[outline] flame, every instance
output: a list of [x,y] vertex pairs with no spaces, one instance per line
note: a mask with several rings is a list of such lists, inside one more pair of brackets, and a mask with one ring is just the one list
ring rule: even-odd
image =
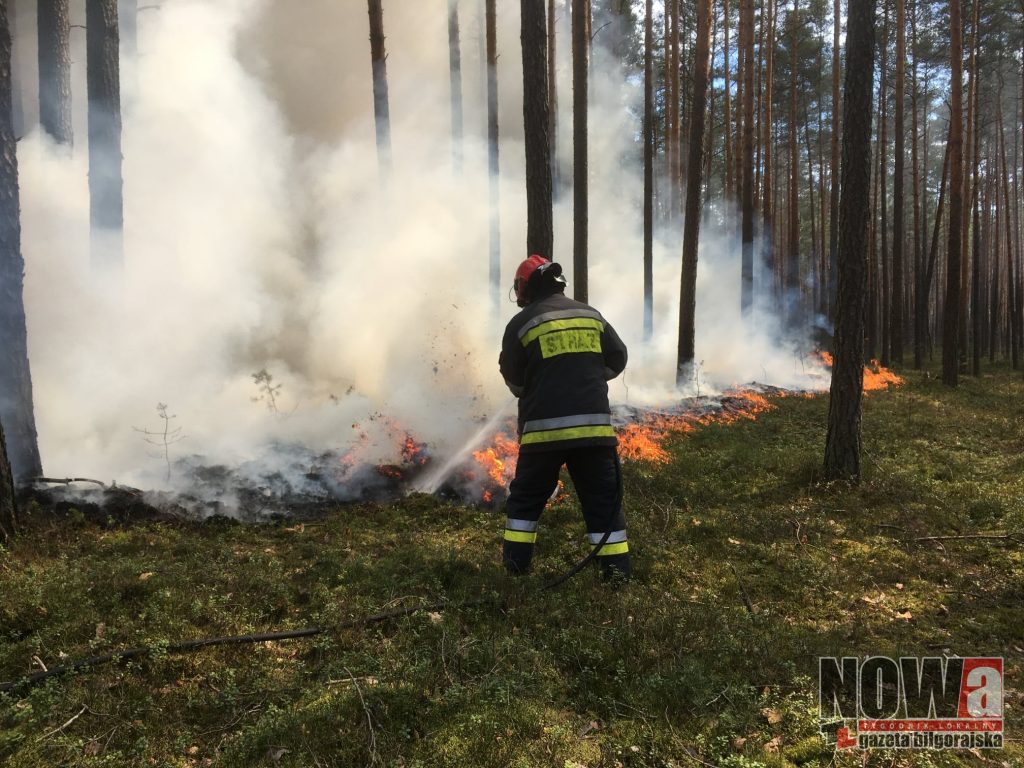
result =
[[423,466],[429,461],[425,452],[426,444],[417,442],[412,435],[406,432],[401,447],[401,456],[404,463]]
[[[503,432],[499,432],[495,436],[491,444],[483,449],[473,452],[473,457],[476,462],[485,472],[490,483],[498,488],[505,488],[514,476],[518,454],[518,441]],[[491,501],[486,496],[489,491],[485,491],[485,501]],[[493,499],[493,489],[490,494]]]
[[743,419],[752,420],[760,413],[770,410],[775,407],[762,395],[751,390],[731,390],[724,395],[718,408],[711,407],[705,402],[697,402],[690,409],[676,413],[662,413],[644,417],[638,422],[625,425],[618,430],[620,456],[626,461],[644,461],[656,464],[667,464],[671,456],[663,445],[671,435],[692,433],[699,427],[711,424],[731,424]]
[[885,390],[891,385],[898,386],[904,384],[904,379],[881,365],[878,361],[873,359],[869,367],[865,365],[863,389],[865,392],[878,390]]
[[[898,386],[904,384],[904,379],[890,370],[881,365],[878,360],[872,359],[869,365],[864,367],[863,391],[867,392],[888,389],[889,385]],[[831,368],[833,364],[833,356],[826,351],[819,351],[817,355],[827,367]]]

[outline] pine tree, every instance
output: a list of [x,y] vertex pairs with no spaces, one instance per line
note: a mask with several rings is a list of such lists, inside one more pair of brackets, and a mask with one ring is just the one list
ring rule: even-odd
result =
[[70,145],[73,139],[71,99],[71,74],[69,0],[39,0],[38,13],[39,106],[41,128],[59,144]]
[[825,479],[859,479],[861,448],[861,412],[863,377],[864,316],[867,285],[867,232],[870,215],[872,94],[874,70],[875,16],[875,0],[850,0],[848,7],[848,29],[846,41],[846,70],[844,79],[840,219],[838,263],[839,267],[834,360],[830,393],[824,464]]
[[23,293],[24,262],[21,251],[21,232],[19,212],[19,190],[16,139],[13,128],[11,64],[12,46],[5,3],[0,3],[0,420],[6,429],[7,441],[6,448],[14,478],[20,480],[41,475],[41,469],[33,407],[32,386],[27,343],[27,329]]

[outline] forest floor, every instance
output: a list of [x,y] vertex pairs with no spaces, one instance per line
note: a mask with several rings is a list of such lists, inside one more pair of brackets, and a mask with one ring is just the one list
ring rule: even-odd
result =
[[[0,763],[9,766],[514,766],[724,766],[1024,766],[1024,552],[1019,539],[956,538],[914,542],[917,537],[1024,531],[1024,377],[999,368],[950,392],[932,374],[908,373],[904,387],[867,396],[864,415],[864,481],[857,487],[819,482],[828,398],[772,398],[775,409],[751,421],[709,426],[669,441],[670,464],[627,463],[624,472],[635,582],[615,592],[587,571],[556,591],[540,592],[537,587],[581,558],[582,520],[573,494],[549,508],[544,519],[533,576],[508,580],[498,564],[503,514],[417,495],[397,504],[345,506],[317,524],[248,526],[229,522],[96,525],[76,516],[60,521],[28,510],[24,534],[9,551],[0,548],[0,679],[11,680],[45,665],[127,647],[152,645],[152,656],[0,694]],[[818,735],[817,656],[1004,656],[1007,747],[989,752],[832,752]],[[214,648],[186,655],[166,654],[167,643],[184,639],[321,625],[326,627],[400,606],[483,597],[495,602],[428,613],[294,641]]]

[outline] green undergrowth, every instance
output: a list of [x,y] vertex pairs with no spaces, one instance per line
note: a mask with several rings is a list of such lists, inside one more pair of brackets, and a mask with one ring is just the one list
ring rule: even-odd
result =
[[[0,554],[0,678],[7,680],[68,660],[135,646],[152,646],[151,656],[0,694],[0,764],[11,766],[558,766],[685,766],[760,767],[1023,765],[1021,676],[1024,653],[1024,558],[1019,540],[975,537],[913,542],[920,537],[1024,532],[1024,379],[1006,369],[950,391],[926,374],[910,373],[904,388],[868,395],[864,413],[864,480],[858,487],[820,482],[827,398],[779,398],[755,421],[709,426],[669,442],[670,463],[625,465],[626,505],[634,563],[634,583],[616,592],[587,571],[554,592],[537,588],[582,557],[582,517],[572,494],[545,512],[533,576],[510,581],[498,567],[502,514],[418,495],[396,504],[345,506],[318,523],[249,526],[228,522],[97,526],[73,515],[59,522],[29,510],[22,538]],[[817,656],[938,654],[1004,656],[1007,748],[988,752],[833,754],[817,733]],[[167,654],[167,643],[193,638],[323,626],[414,604],[483,598],[489,601],[296,640],[209,649],[186,655]]]

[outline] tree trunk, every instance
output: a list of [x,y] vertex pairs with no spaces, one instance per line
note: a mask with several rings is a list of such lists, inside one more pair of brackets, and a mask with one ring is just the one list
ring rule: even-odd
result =
[[[729,0],[723,0],[723,18],[724,40],[723,54],[724,58],[724,85],[723,128],[724,138],[723,142],[724,152],[724,161],[723,196],[728,204],[733,198],[732,180],[733,168],[732,146],[731,85],[730,58],[730,11]],[[725,216],[729,217],[729,207],[727,203]]]
[[[929,297],[931,293],[933,280],[938,262],[938,245],[941,233],[941,226],[950,169],[952,146],[949,142],[948,133],[939,193],[934,214],[933,229],[928,261],[920,290],[921,297],[918,308],[921,313],[926,333],[929,323]],[[938,296],[939,286],[936,282],[936,296]]]
[[753,108],[754,104],[753,81],[754,60],[753,53],[753,0],[741,0],[741,34],[743,50],[743,139],[742,162],[742,203],[741,300],[741,309],[744,315],[750,315],[753,305],[753,259],[754,223],[753,190],[754,121]]
[[[777,11],[776,0],[766,0],[768,15],[768,31],[765,37],[767,50],[766,55],[765,92],[763,97],[764,107],[764,128],[762,132],[764,136],[764,164],[762,188],[762,243],[761,264],[770,268],[774,261],[774,229],[773,225],[774,205],[774,188],[773,147],[774,143],[773,122],[774,47]],[[751,263],[750,286],[750,301],[752,302],[752,265]]]
[[[524,94],[523,107],[526,168],[527,220],[527,252],[551,259],[553,255],[552,193],[550,155],[548,139],[549,111],[547,88],[547,36],[544,0],[521,0],[521,36]],[[576,275],[576,284],[579,289],[580,276]]]
[[2,422],[0,422],[0,543],[5,544],[9,543],[17,533],[18,519],[14,484],[10,464],[8,459]]
[[458,12],[458,0],[448,0],[448,23],[451,117],[452,149],[453,169],[456,174],[461,174],[462,168],[463,104],[462,99],[462,84],[460,38],[460,32]]
[[831,143],[829,222],[829,318],[834,324],[838,267],[837,262],[839,201],[840,196],[839,179],[840,170],[839,165],[840,105],[840,39],[841,15],[840,0],[833,0],[833,37]]
[[797,101],[798,71],[797,48],[798,8],[795,0],[789,17],[790,28],[790,52],[789,135],[788,139],[789,171],[787,200],[788,216],[788,244],[785,271],[785,291],[784,296],[788,319],[788,327],[792,330],[796,330],[802,325],[803,315],[803,304],[800,286],[800,259],[799,176],[800,163],[797,138]]
[[41,468],[34,415],[23,291],[24,263],[21,252],[17,151],[12,119],[11,40],[8,24],[6,3],[0,3],[0,420],[7,429],[7,450],[14,478],[20,480],[41,475]]
[[548,73],[549,108],[549,147],[551,162],[552,188],[553,199],[559,196],[561,183],[557,155],[557,127],[558,123],[557,78],[557,61],[556,52],[557,46],[555,0],[548,0],[547,13],[547,31],[548,49],[547,53]]
[[669,158],[669,222],[674,225],[678,221],[681,208],[681,175],[682,163],[680,155],[681,143],[681,95],[680,72],[680,0],[668,0],[672,30],[669,42],[669,70],[671,102],[668,106],[671,119],[669,141],[670,151]]
[[585,303],[588,299],[588,214],[589,210],[588,193],[588,76],[589,36],[587,32],[587,21],[589,0],[573,0],[572,25],[573,90],[574,178],[574,233],[573,248],[574,270],[574,299]]
[[[973,220],[972,225],[972,266],[971,293],[972,349],[972,374],[977,377],[981,375],[981,338],[982,334],[981,311],[981,245],[979,172],[980,158],[980,133],[978,103],[980,87],[973,92],[972,111],[975,123],[973,127],[972,197],[971,204]],[[972,50],[972,59],[976,59],[978,36],[975,35]],[[972,82],[978,71],[972,69]],[[977,9],[977,0],[974,1]],[[974,21],[977,23],[977,14]]]
[[487,106],[488,160],[489,192],[489,276],[495,311],[500,307],[501,296],[500,277],[500,181],[498,103],[497,55],[496,40],[496,0],[485,0],[485,15]]
[[969,314],[971,291],[971,274],[970,237],[972,213],[972,189],[971,170],[976,159],[972,157],[974,150],[973,136],[976,128],[975,109],[975,93],[977,89],[977,60],[975,51],[978,40],[979,1],[972,2],[972,17],[971,36],[968,53],[968,77],[967,114],[965,123],[966,139],[963,146],[965,165],[963,198],[964,202],[963,219],[961,227],[961,292],[962,298],[959,309],[959,337],[958,341],[959,369],[960,373],[968,373]]
[[368,0],[368,11],[369,15],[374,108],[378,161],[382,176],[388,176],[391,168],[391,149],[389,103],[386,63],[385,39],[383,20],[382,0]]
[[903,364],[903,309],[905,300],[904,291],[904,245],[905,235],[904,212],[904,154],[905,150],[904,119],[906,42],[905,37],[905,0],[896,0],[896,49],[894,101],[894,142],[893,231],[892,271],[892,290],[890,320],[891,324],[890,337],[892,360],[898,364]]
[[40,124],[56,143],[71,146],[73,139],[71,96],[71,72],[69,4],[68,0],[39,0],[38,11],[38,39]]
[[834,360],[830,393],[827,437],[825,446],[824,475],[827,480],[845,479],[858,480],[860,473],[864,324],[866,281],[867,228],[870,215],[872,89],[874,68],[875,14],[874,0],[849,0],[846,51],[847,64],[844,82],[839,254],[839,267]]
[[695,349],[695,320],[696,276],[700,222],[702,211],[701,187],[703,162],[705,117],[709,79],[712,0],[699,0],[697,7],[697,23],[691,107],[687,185],[683,235],[676,384],[680,387],[692,378]]
[[95,267],[120,270],[123,266],[122,230],[123,226],[123,201],[118,17],[117,0],[86,0],[89,163],[90,216],[92,236],[92,259]]
[[950,51],[951,70],[950,93],[950,194],[945,303],[943,330],[943,382],[949,386],[957,386],[959,359],[958,345],[961,292],[960,280],[961,260],[961,230],[963,218],[963,165],[962,128],[963,122],[962,99],[963,80],[962,65],[962,26],[960,0],[949,0],[951,46]]
[[644,114],[643,123],[644,145],[644,225],[643,282],[644,286],[643,309],[643,337],[645,342],[650,341],[653,334],[653,242],[654,192],[654,94],[653,71],[653,0],[646,0],[645,20],[644,97]]
[[1002,97],[1001,87],[997,103],[997,120],[1000,143],[1000,155],[1004,210],[1005,242],[1008,275],[1007,300],[1009,316],[1009,325],[1010,359],[1015,371],[1020,365],[1019,354],[1020,342],[1017,318],[1019,297],[1017,282],[1018,278],[1012,229],[1013,221],[1013,212],[1010,201],[1009,190],[1009,177],[1005,133],[1003,126]]
[[[25,99],[21,79],[21,69],[16,54],[17,48],[12,45],[11,59],[11,77],[12,81],[11,88],[12,93],[11,106],[14,136],[19,139],[25,135]],[[17,16],[17,8],[18,4],[16,0],[9,3],[8,18],[8,33],[13,42],[18,39],[19,26]]]
[[880,311],[880,355],[882,366],[890,365],[890,282],[888,210],[888,65],[889,15],[888,0],[883,0],[884,7],[880,57],[879,116],[879,130],[878,147],[879,161],[878,170],[880,222],[878,233],[880,245],[880,280],[876,284],[876,298]]
[[916,40],[916,2],[912,5],[911,22],[911,47],[913,60],[911,74],[912,81],[911,90],[912,94],[911,115],[911,154],[913,197],[914,259],[912,302],[911,306],[916,307],[913,316],[914,369],[920,369],[923,364],[923,331],[916,308],[923,270],[923,245],[925,241],[922,229],[924,225],[922,215],[921,190],[918,145],[918,92]]

